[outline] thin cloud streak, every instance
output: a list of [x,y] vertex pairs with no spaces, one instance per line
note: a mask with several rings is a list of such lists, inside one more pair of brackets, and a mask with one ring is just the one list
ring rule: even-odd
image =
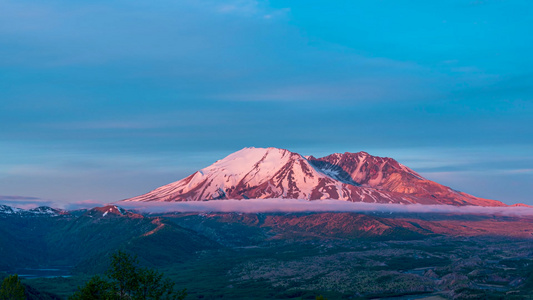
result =
[[35,208],[41,206],[54,206],[54,202],[50,200],[46,199],[42,199],[37,197],[23,196],[6,196],[0,195],[0,205],[5,205],[18,208],[26,209],[30,209]]
[[44,199],[36,197],[24,196],[4,196],[0,195],[0,205],[6,205],[12,207],[24,209],[32,209],[37,207],[44,206],[55,208],[68,210],[87,209],[100,206],[105,205],[106,201],[93,200],[91,199],[71,202],[67,203],[48,199]]
[[64,209],[69,210],[88,209],[104,205],[106,204],[101,201],[95,200],[84,200],[80,201],[74,202],[69,203],[64,206]]
[[296,212],[370,212],[374,211],[379,212],[402,213],[437,213],[470,214],[481,214],[515,216],[533,216],[533,208],[527,207],[488,207],[466,206],[434,205],[426,205],[414,204],[410,205],[394,204],[382,204],[372,203],[350,202],[335,200],[318,200],[312,201],[292,199],[252,199],[248,200],[221,200],[194,202],[119,202],[114,204],[124,208],[150,213],[181,212],[232,212],[249,213]]

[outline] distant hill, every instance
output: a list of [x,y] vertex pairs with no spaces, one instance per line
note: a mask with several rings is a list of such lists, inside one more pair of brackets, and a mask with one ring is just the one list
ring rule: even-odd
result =
[[[174,262],[186,259],[196,251],[219,247],[217,244],[190,230],[156,217],[149,218],[114,206],[99,207],[88,210],[80,216],[71,215],[66,212],[54,214],[45,214],[38,212],[31,214],[29,212],[4,206],[0,216],[0,270],[8,270],[14,268],[59,265],[60,266],[72,266],[88,261],[99,261],[106,263],[101,257],[120,249],[136,253],[144,263],[156,265],[170,261]],[[84,267],[78,270],[98,269],[99,265],[85,263]]]

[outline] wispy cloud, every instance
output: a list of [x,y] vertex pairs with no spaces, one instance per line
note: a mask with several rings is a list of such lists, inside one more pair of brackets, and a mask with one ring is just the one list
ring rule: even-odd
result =
[[90,200],[85,200],[73,202],[70,202],[63,207],[67,210],[87,209],[102,206],[106,204],[107,203],[100,201],[96,200],[92,200],[88,199]]
[[504,173],[513,174],[533,174],[533,169],[515,169],[511,170],[505,170]]
[[29,209],[41,206],[54,206],[54,202],[50,200],[46,199],[42,199],[37,197],[23,196],[8,196],[4,195],[4,196],[0,195],[0,204],[25,209]]
[[51,207],[69,210],[73,210],[85,208],[91,208],[106,205],[106,201],[92,200],[86,200],[70,202],[63,202],[40,198],[36,197],[22,196],[4,196],[0,195],[0,205],[7,205],[13,207],[25,209],[29,209],[41,206],[47,206]]
[[260,9],[258,1],[248,0],[243,0],[239,1],[234,1],[223,3],[217,6],[219,13],[230,14],[253,15],[257,14]]
[[312,201],[288,199],[252,199],[248,200],[221,200],[194,202],[118,202],[117,205],[127,209],[133,209],[145,212],[157,213],[170,212],[237,212],[250,213],[273,212],[363,212],[376,211],[380,212],[419,213],[442,213],[465,214],[486,214],[526,216],[533,215],[533,208],[525,207],[490,207],[435,205],[422,205],[380,204],[370,203],[350,202],[335,200],[320,200]]

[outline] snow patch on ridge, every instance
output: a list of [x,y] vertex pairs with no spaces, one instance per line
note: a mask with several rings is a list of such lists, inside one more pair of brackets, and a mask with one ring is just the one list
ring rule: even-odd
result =
[[26,210],[21,208],[13,207],[6,205],[0,205],[0,215],[15,215],[28,217],[41,215],[46,216],[58,216],[64,212],[62,210],[56,209],[46,206],[42,206],[35,208]]

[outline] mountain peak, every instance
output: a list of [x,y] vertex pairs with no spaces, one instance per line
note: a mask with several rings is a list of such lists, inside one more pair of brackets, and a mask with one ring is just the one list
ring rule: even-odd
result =
[[285,149],[273,148],[258,148],[250,147],[242,149],[183,179],[158,188],[148,193],[123,201],[198,201],[224,199],[249,199],[280,198],[313,200],[324,199],[334,199],[358,202],[419,204],[433,204],[505,206],[502,202],[483,199],[459,192],[426,179],[414,171],[391,158],[374,156],[363,151],[355,153],[336,153],[323,157],[303,156]]
[[346,152],[343,154],[337,153],[319,158],[310,157],[309,161],[315,166],[323,170],[332,171],[339,173],[343,173],[342,177],[346,180],[355,182],[360,185],[364,185],[376,188],[381,187],[390,181],[392,174],[400,174],[403,176],[411,176],[421,180],[425,180],[422,176],[391,158],[387,157],[372,156],[366,152],[362,151],[355,153]]
[[84,215],[92,217],[104,218],[117,217],[126,217],[139,216],[136,214],[128,211],[118,206],[114,205],[105,205],[107,206],[93,208],[87,211]]
[[40,206],[29,210],[29,212],[33,213],[33,214],[52,215],[57,215],[66,214],[66,212],[62,210],[53,208],[48,206]]
[[17,214],[25,210],[22,209],[13,207],[6,205],[0,205],[0,214],[9,215],[13,214]]
[[25,209],[13,207],[6,205],[0,205],[0,215],[7,216],[22,216],[26,217],[41,216],[53,216],[68,215],[68,212],[64,211],[64,210],[52,208],[47,206],[42,206],[27,210]]

